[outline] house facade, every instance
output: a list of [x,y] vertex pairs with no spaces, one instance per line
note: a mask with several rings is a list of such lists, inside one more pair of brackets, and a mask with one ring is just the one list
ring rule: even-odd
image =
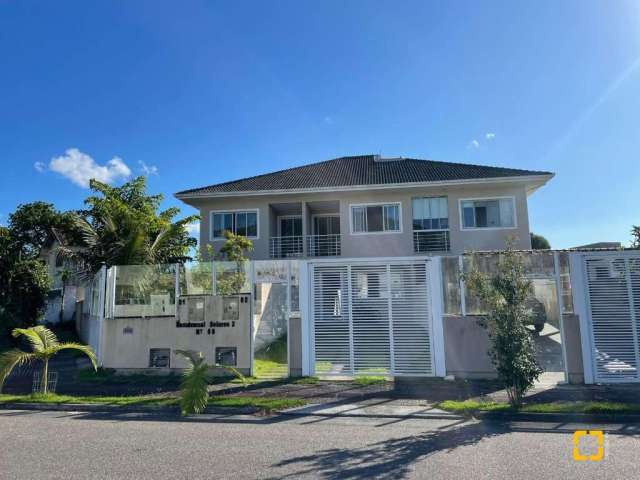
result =
[[530,249],[530,237],[527,202],[529,196],[553,177],[553,173],[400,158],[384,158],[374,155],[341,158],[225,183],[179,192],[176,197],[199,210],[201,215],[200,244],[204,250],[210,244],[216,252],[224,242],[224,231],[229,230],[250,238],[254,246],[253,259],[340,257],[347,258],[458,254],[466,251],[503,249],[508,238],[512,238],[517,248]]

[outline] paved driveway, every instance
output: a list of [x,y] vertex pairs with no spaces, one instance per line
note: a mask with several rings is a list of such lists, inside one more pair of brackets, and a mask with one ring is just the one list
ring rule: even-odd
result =
[[606,437],[606,457],[598,463],[576,463],[571,456],[572,431],[585,426],[525,423],[504,425],[453,420],[411,420],[359,418],[325,418],[313,417],[266,419],[251,417],[202,417],[197,421],[137,415],[109,415],[51,412],[0,411],[0,479],[52,478],[123,478],[127,479],[224,478],[318,478],[341,479],[402,478],[516,478],[520,479],[571,478],[633,478],[637,476],[640,439],[630,434],[640,431],[640,427],[615,425],[607,427],[618,433],[608,433]]

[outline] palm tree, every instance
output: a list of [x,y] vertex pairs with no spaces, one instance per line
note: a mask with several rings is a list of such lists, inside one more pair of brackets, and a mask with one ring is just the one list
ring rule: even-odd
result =
[[56,274],[60,277],[61,283],[61,295],[60,318],[60,322],[64,322],[64,306],[66,289],[67,285],[72,278],[74,272],[69,269],[66,266]]
[[54,333],[44,326],[37,326],[25,329],[17,328],[12,331],[12,335],[15,339],[23,335],[31,345],[32,351],[28,352],[17,349],[10,350],[5,352],[0,355],[0,391],[4,382],[15,367],[32,363],[36,361],[42,361],[43,364],[42,371],[41,393],[46,394],[48,389],[48,364],[51,357],[63,350],[74,350],[79,351],[88,356],[91,361],[94,370],[97,370],[96,356],[90,347],[82,344],[71,342],[60,343]]
[[202,353],[189,350],[176,350],[176,353],[184,358],[189,362],[189,367],[183,372],[183,380],[181,386],[181,397],[180,401],[181,411],[183,415],[198,413],[202,412],[207,406],[208,400],[209,365],[205,363],[204,357]]

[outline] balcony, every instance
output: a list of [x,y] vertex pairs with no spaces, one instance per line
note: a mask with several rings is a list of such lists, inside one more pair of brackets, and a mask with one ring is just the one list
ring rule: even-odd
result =
[[414,252],[418,253],[433,252],[446,252],[450,251],[450,239],[449,230],[423,230],[419,231],[414,231],[413,234]]
[[307,253],[309,257],[332,256],[341,256],[341,234],[330,234],[328,235],[311,235],[307,236]]
[[304,255],[303,246],[303,236],[297,235],[299,236],[290,236],[270,237],[270,248],[269,250],[270,258],[292,258],[301,257]]

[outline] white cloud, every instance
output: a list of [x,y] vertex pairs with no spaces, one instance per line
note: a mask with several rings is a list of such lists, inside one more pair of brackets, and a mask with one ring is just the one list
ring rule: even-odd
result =
[[46,164],[42,162],[39,161],[34,163],[34,167],[37,171],[41,173],[45,171],[46,169]]
[[140,170],[143,174],[147,176],[152,175],[158,175],[159,171],[157,166],[153,165],[148,165],[143,161],[139,161],[140,169]]
[[475,139],[474,139],[470,142],[469,147],[469,148],[473,148],[476,149],[480,147],[480,143]]
[[485,134],[485,139],[487,140],[491,140],[495,139],[496,136],[495,133],[490,132]]
[[185,225],[185,227],[188,233],[192,236],[199,238],[200,232],[200,223],[201,222],[198,221]]
[[53,158],[49,164],[49,169],[60,174],[69,179],[77,185],[86,188],[89,186],[89,179],[95,179],[104,183],[111,183],[117,180],[128,178],[131,174],[130,168],[118,157],[114,157],[104,165],[97,164],[93,158],[75,148],[66,149],[65,155]]

